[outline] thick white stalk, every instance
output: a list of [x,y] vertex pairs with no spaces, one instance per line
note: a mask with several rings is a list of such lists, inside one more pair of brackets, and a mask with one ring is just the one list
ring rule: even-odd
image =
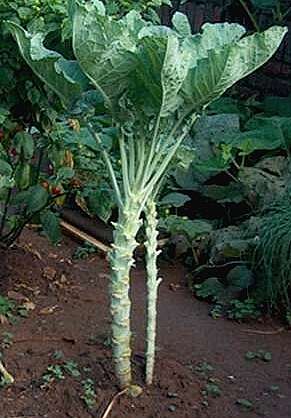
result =
[[134,263],[134,251],[137,246],[136,235],[141,225],[140,214],[140,200],[138,196],[134,196],[126,201],[122,208],[119,209],[119,216],[118,223],[115,224],[114,241],[110,257],[111,265],[111,304],[112,326],[112,349],[116,375],[118,377],[119,383],[121,389],[126,388],[131,386],[131,336],[130,321],[131,303],[129,295],[130,285],[130,270]]
[[146,249],[146,260],[147,282],[147,308],[146,351],[146,382],[148,385],[152,384],[153,378],[155,359],[157,311],[158,289],[162,280],[158,276],[157,258],[160,252],[158,249],[158,223],[156,207],[154,200],[150,198],[145,207],[146,225],[146,241],[145,245]]

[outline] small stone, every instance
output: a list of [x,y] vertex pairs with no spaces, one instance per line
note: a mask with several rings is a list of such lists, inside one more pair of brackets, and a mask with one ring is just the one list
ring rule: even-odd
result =
[[172,412],[175,412],[176,410],[176,406],[174,405],[169,405],[168,410]]
[[168,398],[177,398],[178,396],[178,394],[174,392],[168,392],[167,395]]
[[136,385],[131,385],[127,390],[128,395],[134,398],[136,398],[140,396],[142,394],[143,390],[140,386]]
[[57,274],[56,270],[53,268],[48,266],[43,269],[43,277],[47,279],[52,281],[53,280],[54,280]]

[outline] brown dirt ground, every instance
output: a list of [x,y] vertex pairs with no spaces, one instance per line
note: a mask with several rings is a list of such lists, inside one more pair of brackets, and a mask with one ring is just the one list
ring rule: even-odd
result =
[[[15,378],[15,384],[0,391],[0,418],[102,418],[105,409],[117,390],[110,360],[110,350],[105,344],[109,331],[109,318],[107,291],[109,270],[107,261],[99,256],[91,256],[89,260],[79,262],[71,259],[77,244],[66,238],[59,248],[50,246],[45,239],[30,231],[25,231],[19,245],[1,258],[0,271],[0,294],[6,294],[12,291],[26,297],[36,305],[26,319],[21,319],[17,325],[0,324],[0,343],[4,332],[12,332],[14,341],[9,348],[1,349],[6,366]],[[208,305],[193,298],[186,285],[184,268],[180,264],[167,265],[163,263],[160,270],[164,280],[160,290],[158,353],[155,384],[150,388],[146,388],[140,398],[132,399],[122,396],[114,405],[109,418],[239,418],[246,417],[291,418],[290,384],[291,380],[291,333],[287,330],[269,335],[281,325],[269,322],[250,324],[240,324],[222,319],[214,320],[208,316]],[[143,269],[140,265],[134,273],[132,298],[134,305],[133,313],[135,381],[142,385],[144,361],[143,352],[145,290]],[[63,381],[55,381],[43,388],[42,376],[49,364],[59,364],[68,360],[75,360],[82,376],[74,378],[67,375]],[[82,380],[90,378],[96,383],[97,407],[91,411],[87,410],[82,399]],[[245,352],[264,349],[272,354],[272,361],[245,360]],[[218,385],[221,391],[220,396],[203,396],[203,390],[208,382]],[[196,368],[202,361],[214,367],[207,376],[197,372]],[[253,403],[252,410],[245,410],[235,402],[239,399],[247,399]],[[53,359],[55,351],[62,351],[64,358],[60,360]]]

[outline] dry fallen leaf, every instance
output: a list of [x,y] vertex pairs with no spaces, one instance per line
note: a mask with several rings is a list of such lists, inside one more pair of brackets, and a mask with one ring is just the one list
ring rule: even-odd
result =
[[53,268],[48,266],[43,269],[43,277],[49,280],[54,280],[57,274],[56,270]]
[[58,257],[58,255],[53,253],[49,253],[48,256],[48,258],[57,259]]
[[169,289],[173,291],[176,291],[180,289],[181,287],[181,285],[172,283],[170,284],[169,285]]
[[32,249],[32,244],[26,244],[22,245],[22,248],[26,251],[32,254],[38,258],[40,260],[42,260],[42,256],[41,256],[40,252],[33,248]]
[[70,283],[66,276],[63,273],[60,278],[60,280],[54,281],[54,283],[53,284],[60,289],[63,289],[69,286]]
[[9,291],[7,295],[8,295],[8,298],[19,302],[26,301],[28,300],[27,297],[22,294],[23,293],[13,291]]
[[23,288],[31,292],[34,292],[38,290],[38,288],[36,287],[32,288],[34,287],[31,287],[24,283],[18,283],[20,284],[16,284],[15,287],[16,288]]
[[31,311],[35,309],[36,305],[31,301],[27,300],[29,301],[24,302],[22,305],[27,311]]
[[8,322],[7,318],[3,315],[0,315],[0,324],[4,325],[8,323]]
[[60,308],[56,305],[50,307],[46,307],[40,310],[39,314],[42,315],[47,315],[52,314],[57,310]]

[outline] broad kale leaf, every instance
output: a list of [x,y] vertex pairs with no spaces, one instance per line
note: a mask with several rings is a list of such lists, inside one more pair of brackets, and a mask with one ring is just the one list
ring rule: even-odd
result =
[[69,61],[65,59],[57,52],[49,50],[43,45],[45,36],[41,33],[35,34],[30,34],[17,24],[13,22],[6,23],[13,34],[18,44],[21,53],[24,59],[38,77],[45,83],[58,95],[65,106],[69,105],[77,99],[78,99],[83,89],[86,89],[88,85],[88,80],[80,69],[79,64],[75,61]]
[[186,17],[178,13],[173,17],[174,29],[155,25],[144,20],[138,12],[131,12],[121,19],[115,19],[107,14],[102,2],[96,0],[92,3],[81,4],[77,2],[70,2],[73,6],[73,45],[77,62],[67,61],[56,52],[48,51],[43,45],[43,39],[38,35],[31,36],[17,25],[10,23],[10,29],[16,38],[23,56],[32,69],[67,103],[77,97],[86,86],[86,77],[102,93],[106,103],[116,115],[127,107],[140,117],[158,115],[162,118],[167,117],[180,110],[198,113],[211,102],[220,96],[235,83],[261,66],[274,54],[287,30],[282,27],[273,27],[262,33],[246,36],[244,28],[237,24],[204,24],[201,34],[192,35]]

